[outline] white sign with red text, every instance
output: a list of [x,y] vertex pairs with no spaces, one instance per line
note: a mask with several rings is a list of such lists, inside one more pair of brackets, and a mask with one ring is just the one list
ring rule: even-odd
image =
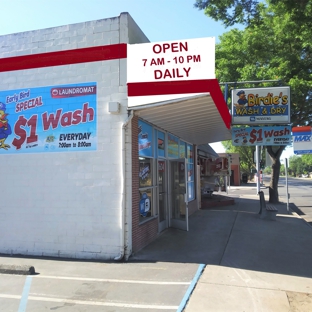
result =
[[[215,79],[215,37],[208,37],[206,38],[187,39],[181,40],[149,43],[128,45],[127,52],[127,81],[128,85],[134,83],[150,83],[178,81],[192,81],[208,79]],[[164,95],[160,94],[149,96],[129,96],[128,103],[129,107],[143,104],[168,100],[176,98],[186,97],[194,94],[182,94]]]

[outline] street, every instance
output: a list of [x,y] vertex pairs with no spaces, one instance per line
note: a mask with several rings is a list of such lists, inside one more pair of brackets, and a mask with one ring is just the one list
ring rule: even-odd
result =
[[[292,177],[288,176],[288,184],[289,204],[289,208],[293,211],[299,215],[311,225],[312,225],[312,178],[302,178]],[[287,193],[286,180],[285,176],[280,176],[278,186],[279,197],[279,201],[282,202],[287,203]],[[261,191],[263,191],[267,202],[269,201],[269,188],[271,176],[269,175],[263,175],[263,184],[261,187]],[[229,196],[235,197],[239,197],[242,189],[239,187],[230,187],[229,192]],[[257,194],[256,182],[252,187],[245,187],[244,190],[245,194],[252,195]],[[244,183],[240,186],[244,188]]]
[[[290,194],[289,203],[289,207],[295,212],[312,225],[312,178],[300,178],[288,177],[288,193]],[[282,202],[287,202],[286,178],[280,175],[279,184],[279,200]],[[266,185],[269,185],[269,176],[264,179]]]

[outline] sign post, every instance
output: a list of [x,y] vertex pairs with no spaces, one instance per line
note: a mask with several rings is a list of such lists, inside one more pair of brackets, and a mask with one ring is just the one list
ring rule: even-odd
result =
[[289,215],[289,196],[290,198],[288,191],[288,160],[289,159],[285,158],[285,176],[286,186],[286,190],[287,206],[287,211]]
[[260,173],[259,158],[259,145],[256,145],[256,166],[257,174],[256,172],[257,180],[257,194],[259,194],[260,190],[260,175],[259,171]]

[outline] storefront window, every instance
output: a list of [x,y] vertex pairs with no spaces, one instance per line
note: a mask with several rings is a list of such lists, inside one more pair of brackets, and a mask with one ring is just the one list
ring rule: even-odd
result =
[[187,144],[187,153],[188,171],[188,179],[187,183],[188,187],[188,200],[190,201],[195,199],[195,192],[194,173],[194,161],[193,146],[189,144]]
[[140,120],[139,119],[138,125],[139,127],[138,142],[139,156],[143,156],[152,157],[153,155],[153,127],[150,125]]
[[153,206],[152,208],[153,203],[152,192],[153,194],[152,189],[147,189],[149,190],[139,191],[140,200],[139,204],[140,216],[140,222],[144,221],[145,220],[148,218],[153,216]]
[[152,171],[153,173],[152,166],[152,159],[150,158],[139,157],[139,186],[140,188],[147,187],[151,187],[153,184],[153,179]]
[[179,138],[171,134],[168,134],[168,157],[174,158],[178,158],[179,156]]
[[[154,176],[153,171],[154,158],[156,154],[155,150],[158,151],[162,149],[165,150],[164,143],[165,134],[161,132],[159,137],[158,132],[154,131],[153,126],[139,119],[138,124],[138,139],[139,161],[139,193],[140,199],[139,206],[140,218],[140,222],[142,222],[149,218],[154,216],[153,199],[153,194],[155,186]],[[159,142],[157,147],[156,143],[158,137],[164,141]]]
[[157,145],[158,157],[165,157],[165,133],[161,132],[162,131],[157,131]]
[[139,188],[140,200],[139,204],[140,218],[140,222],[144,221],[150,217],[153,217],[153,194],[154,188],[153,173],[153,159],[149,158],[139,157]]
[[189,144],[187,144],[187,155],[188,163],[194,163],[194,159],[192,158],[194,158],[193,151],[193,146]]
[[179,158],[186,158],[186,143],[180,140],[179,151]]

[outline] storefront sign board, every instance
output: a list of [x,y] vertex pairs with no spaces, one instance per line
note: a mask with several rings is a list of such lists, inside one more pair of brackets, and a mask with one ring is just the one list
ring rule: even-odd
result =
[[[134,83],[161,83],[187,81],[191,83],[195,81],[202,81],[206,79],[215,79],[215,37],[208,37],[206,38],[200,38],[179,40],[127,45],[127,80],[128,86]],[[191,94],[184,94],[181,91],[181,94],[161,94],[150,96],[129,96],[128,103],[128,107],[136,106],[147,103],[163,101],[188,96]],[[154,85],[145,85],[144,88],[149,87]]]
[[312,138],[311,126],[304,126],[302,127],[294,127],[292,128],[293,136],[293,144],[294,154],[298,155],[305,154],[312,154],[312,141],[311,136]]
[[84,151],[97,150],[97,145],[96,96],[97,90],[97,86],[95,82],[66,85],[61,85],[32,88],[26,88],[15,90],[0,91],[0,154],[48,153],[53,152]]
[[290,123],[290,87],[272,87],[268,88],[232,89],[232,124],[242,125],[281,124],[286,124]]
[[260,145],[264,146],[283,145],[287,145],[291,144],[291,138],[292,140],[291,131],[291,126],[275,126],[273,127],[269,126],[264,127],[232,127],[232,144],[235,146],[253,146]]

